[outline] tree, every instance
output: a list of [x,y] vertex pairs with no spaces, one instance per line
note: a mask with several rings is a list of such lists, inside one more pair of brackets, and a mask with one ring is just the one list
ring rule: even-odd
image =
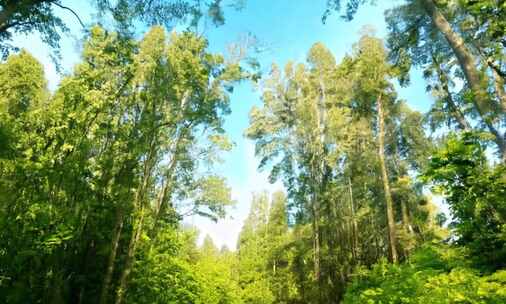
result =
[[274,165],[271,171],[271,180],[282,178],[288,188],[289,196],[298,209],[297,222],[301,224],[307,222],[311,223],[313,234],[313,273],[315,281],[320,281],[321,239],[321,215],[322,209],[325,204],[325,192],[328,185],[328,173],[332,165],[328,162],[327,139],[327,108],[332,97],[329,93],[336,86],[333,82],[334,78],[335,60],[329,51],[321,44],[316,44],[310,51],[308,57],[309,68],[303,65],[287,64],[284,77],[276,66],[273,66],[272,76],[263,95],[264,105],[262,109],[253,109],[251,113],[251,123],[246,136],[256,140],[257,148],[257,154],[262,157],[261,167],[265,166],[269,161],[273,161]]
[[157,239],[152,242],[143,241],[139,246],[137,263],[132,275],[128,293],[124,302],[131,303],[171,303],[186,302],[195,303],[203,297],[204,287],[202,283],[199,279],[199,272],[195,271],[194,266],[195,261],[189,260],[187,254],[185,247],[190,246],[196,246],[196,235],[191,230],[179,229],[176,227],[167,227],[157,235]]
[[499,165],[491,168],[486,159],[484,149],[477,134],[469,133],[464,133],[460,135],[451,135],[440,150],[435,153],[425,174],[425,178],[432,182],[435,191],[444,195],[452,211],[452,223],[458,237],[457,242],[471,248],[473,254],[479,255],[481,263],[494,269],[504,267],[505,248],[504,241],[500,236],[504,231],[506,211],[503,192],[506,188],[504,181],[504,165]]
[[[487,109],[493,101],[488,94],[486,89],[487,85],[490,81],[485,73],[480,73],[477,63],[477,59],[475,57],[466,45],[463,38],[456,32],[452,28],[450,24],[432,0],[423,0],[422,4],[425,11],[431,18],[434,25],[444,36],[454,53],[457,59],[472,93],[471,98],[477,111],[494,137],[494,140],[499,148],[499,151],[503,160],[506,159],[506,144],[503,137],[492,125],[492,119],[487,112]],[[501,112],[504,112],[504,107]]]
[[[489,25],[478,22],[485,16],[494,16],[503,9],[496,1],[459,1],[458,5],[451,7],[448,3],[430,0],[412,0],[387,14],[391,34],[389,40],[395,64],[402,70],[407,71],[412,62],[423,66],[435,59],[434,64],[437,68],[441,64],[440,53],[456,59],[466,85],[462,93],[462,98],[472,105],[474,111],[498,148],[499,155],[503,160],[506,154],[504,136],[498,126],[504,119],[504,75],[501,77],[503,60],[500,54],[505,47],[498,38],[500,23],[493,22]],[[461,128],[466,125],[460,112],[453,99],[448,97],[444,99],[451,114],[459,123]],[[350,20],[359,7],[367,1],[347,1],[347,16]],[[451,95],[450,91],[445,89],[449,84],[441,69],[438,73],[444,91],[447,96]],[[329,1],[328,12],[340,9],[341,1]],[[435,42],[439,49],[429,55],[427,51],[418,51],[431,47]],[[475,7],[483,7],[483,12],[478,14]],[[474,33],[470,35],[465,31]],[[488,71],[492,74],[490,78]]]
[[[169,209],[165,205],[171,203],[173,194],[177,192],[180,200],[188,199],[192,200],[200,214],[204,214],[199,207],[209,207],[210,217],[217,213],[221,218],[224,214],[220,204],[231,204],[230,189],[226,188],[222,179],[216,177],[212,178],[198,179],[194,168],[198,166],[197,160],[189,146],[197,147],[195,133],[205,126],[205,135],[216,136],[222,134],[220,115],[227,113],[228,101],[222,90],[222,84],[243,77],[236,66],[229,68],[222,66],[223,60],[218,56],[205,53],[206,42],[190,34],[184,34],[180,37],[172,35],[170,44],[166,44],[162,28],[154,28],[146,37],[141,46],[138,62],[144,62],[139,67],[139,78],[135,79],[143,90],[138,95],[141,109],[145,109],[140,117],[147,120],[139,124],[145,127],[147,137],[142,139],[148,149],[145,153],[142,174],[142,181],[137,190],[133,205],[139,214],[130,239],[125,267],[120,278],[117,294],[116,303],[121,303],[134,260],[136,247],[143,230],[145,214],[150,207],[146,195],[152,186],[159,200],[155,205],[160,216],[165,216],[164,211]],[[162,167],[156,171],[164,158],[170,160],[166,170]],[[200,194],[191,194],[186,187],[203,190]],[[158,175],[162,179],[161,187],[157,188],[154,179]],[[181,179],[181,187],[169,188],[177,181],[177,177]],[[211,147],[220,142],[210,141]],[[190,48],[194,52],[186,52]]]
[[2,99],[0,102],[2,109],[2,113],[7,113],[11,116],[16,117],[27,111],[32,107],[36,107],[41,104],[45,103],[48,96],[42,65],[25,50],[22,50],[20,53],[9,57],[7,61],[1,65],[0,76],[1,74],[1,83],[0,92]]
[[[153,28],[140,44],[95,26],[84,46],[83,60],[51,96],[45,90],[41,66],[25,53],[10,58],[5,65],[14,65],[16,69],[1,65],[16,82],[3,84],[1,116],[9,119],[5,129],[10,148],[2,154],[0,161],[0,181],[5,190],[0,197],[2,201],[2,251],[19,250],[24,252],[11,266],[2,269],[2,276],[8,278],[0,293],[10,302],[31,302],[35,298],[57,303],[67,301],[78,303],[93,301],[110,302],[115,295],[110,288],[117,285],[124,291],[130,275],[138,264],[148,267],[164,249],[157,247],[158,238],[175,229],[179,220],[186,212],[183,206],[191,206],[190,210],[217,219],[224,217],[226,207],[233,203],[225,180],[212,172],[212,165],[218,161],[217,154],[231,147],[222,130],[223,115],[228,113],[227,88],[244,75],[238,64],[225,65],[222,56],[206,52],[206,41],[189,33],[173,34],[169,42],[161,28]],[[193,280],[182,265],[180,273],[189,283]],[[120,292],[115,301],[123,302],[125,294]],[[13,83],[27,89],[23,91],[14,90]],[[28,294],[20,292],[27,288],[34,292]],[[166,270],[175,265],[168,261]],[[153,255],[145,252],[151,246]],[[139,258],[147,258],[139,263],[134,263]],[[153,243],[145,241],[148,234]]]
[[286,205],[287,201],[284,193],[279,191],[272,194],[268,220],[266,237],[267,245],[266,270],[269,280],[269,285],[274,297],[274,303],[289,303],[299,296],[296,291],[295,280],[290,268],[291,261],[290,242],[291,235],[289,230]]
[[262,193],[253,196],[250,211],[239,236],[238,245],[238,281],[242,291],[242,298],[245,303],[259,304],[268,303],[273,303],[274,297],[269,285],[269,279],[267,275],[266,263],[268,256],[267,231],[268,227],[269,200],[267,193]]
[[[402,214],[406,230],[413,231],[409,216],[417,214],[417,205],[413,202],[422,197],[421,192],[415,190],[415,184],[408,183],[401,186],[401,180],[405,180],[409,169],[418,171],[423,165],[428,143],[421,129],[423,117],[396,100],[391,81],[398,73],[387,61],[386,52],[378,39],[365,35],[355,48],[353,53],[337,65],[330,51],[321,44],[315,44],[308,53],[307,65],[287,63],[284,74],[274,65],[270,78],[265,81],[262,108],[253,108],[250,115],[251,122],[246,135],[256,141],[256,152],[261,158],[260,168],[270,167],[271,180],[282,179],[287,188],[289,213],[298,229],[295,240],[289,241],[288,248],[293,247],[296,257],[292,257],[294,271],[304,273],[308,271],[305,260],[308,254],[312,255],[314,282],[310,282],[305,278],[298,279],[299,290],[305,290],[303,301],[325,303],[339,302],[349,275],[356,264],[373,264],[388,249],[393,260],[397,258],[396,222],[397,214]],[[401,195],[402,191],[414,191],[413,196]],[[387,237],[377,232],[382,229],[389,230]],[[397,186],[392,191],[392,182]],[[309,230],[312,237],[306,237]],[[390,239],[389,246],[383,246]]]
[[[93,0],[89,3],[95,7],[99,15],[111,16],[121,30],[125,33],[131,30],[135,22],[140,22],[148,26],[161,25],[170,28],[179,22],[186,22],[195,26],[203,16],[208,16],[217,26],[224,23],[223,11],[219,0],[212,0],[203,2],[194,0],[181,1],[165,0],[150,1],[142,0],[122,0],[118,1],[100,0]],[[84,29],[85,25],[76,10],[59,0],[1,0],[0,5],[0,50],[5,57],[10,51],[16,47],[7,43],[15,34],[40,33],[43,42],[47,44],[54,49],[58,49],[61,34],[69,31],[68,26],[64,23],[58,10],[71,14]],[[235,4],[236,8],[241,8],[240,2]]]
[[[392,76],[393,70],[386,61],[386,53],[380,41],[379,40],[368,36],[363,36],[357,46],[356,51],[356,85],[355,89],[358,95],[357,100],[363,110],[365,115],[372,115],[376,116],[377,122],[377,134],[378,156],[383,185],[383,189],[385,198],[389,240],[389,254],[392,262],[396,263],[398,259],[396,236],[395,216],[389,176],[387,169],[385,154],[385,114],[395,101],[395,96],[388,79]],[[375,69],[371,69],[372,65]]]
[[20,133],[24,129],[23,122],[24,118],[29,110],[45,104],[49,95],[47,91],[43,67],[38,61],[23,49],[19,54],[8,58],[8,60],[0,65],[0,124],[0,141],[2,148],[0,148],[0,158],[11,158],[16,157],[15,148]]
[[241,297],[240,288],[237,280],[235,276],[234,268],[237,264],[235,255],[227,250],[218,250],[213,243],[210,237],[206,236],[200,250],[200,257],[194,266],[202,288],[202,292],[200,298],[196,303],[233,304],[243,303]]

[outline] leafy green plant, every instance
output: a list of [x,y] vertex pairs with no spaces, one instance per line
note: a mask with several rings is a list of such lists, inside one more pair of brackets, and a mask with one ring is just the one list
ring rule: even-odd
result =
[[433,244],[426,244],[415,252],[410,261],[399,265],[389,264],[383,260],[376,264],[370,269],[358,269],[348,288],[345,296],[344,303],[415,303],[419,304],[426,303],[504,303],[506,299],[506,271],[502,270],[488,275],[483,275],[476,269],[469,266],[469,253],[465,249]]
[[506,240],[505,236],[506,222],[506,166],[500,164],[494,167],[487,162],[485,155],[485,148],[482,143],[482,139],[479,134],[469,133],[464,133],[460,135],[450,135],[443,147],[437,151],[430,161],[428,169],[425,173],[425,179],[433,184],[433,189],[444,196],[452,212],[453,217],[452,224],[457,235],[457,242],[469,247],[482,264],[493,268],[506,267]]

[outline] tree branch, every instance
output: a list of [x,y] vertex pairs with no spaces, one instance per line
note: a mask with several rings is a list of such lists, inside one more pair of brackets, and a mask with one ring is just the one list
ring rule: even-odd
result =
[[68,7],[60,4],[61,3],[55,2],[50,2],[54,5],[55,5],[60,8],[64,10],[70,11],[76,18],[79,22],[82,27],[85,28],[87,27],[85,25],[79,16],[75,11]]

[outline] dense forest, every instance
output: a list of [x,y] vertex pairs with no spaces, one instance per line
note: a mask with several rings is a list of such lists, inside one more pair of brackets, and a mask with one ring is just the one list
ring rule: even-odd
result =
[[[184,303],[223,304],[316,303],[506,303],[506,2],[499,0],[405,0],[385,13],[389,36],[383,41],[366,28],[346,56],[338,60],[322,42],[308,48],[304,62],[292,61],[282,66],[275,63],[263,74],[253,56],[240,49],[233,56],[211,52],[208,40],[193,29],[205,19],[220,27],[236,9],[247,8],[247,1],[155,0],[89,0],[97,14],[112,21],[86,28],[79,63],[62,79],[55,90],[49,90],[43,65],[27,50],[16,47],[14,36],[29,33],[38,34],[52,53],[57,66],[60,59],[60,39],[70,28],[55,10],[72,15],[82,25],[78,12],[60,0],[0,0],[0,163],[0,303]],[[261,170],[268,172],[270,181],[283,183],[285,191],[255,193],[235,248],[217,248],[209,236],[199,245],[197,228],[183,223],[185,218],[196,215],[220,221],[235,203],[230,185],[217,167],[233,146],[224,128],[234,87],[243,82],[254,82],[261,94],[261,105],[251,107],[249,125],[243,135],[254,143]],[[428,113],[415,112],[397,93],[400,87],[410,87],[410,71],[422,70],[428,92],[434,97]],[[361,8],[376,4],[366,0],[328,0],[319,17],[324,22],[330,18],[352,19]],[[442,212],[433,198],[441,197],[451,213]],[[148,29],[141,38],[136,34],[139,27]]]

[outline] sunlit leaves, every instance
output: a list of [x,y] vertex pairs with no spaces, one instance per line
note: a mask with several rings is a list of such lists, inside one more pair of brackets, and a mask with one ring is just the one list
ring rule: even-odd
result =
[[[147,268],[156,268],[157,277],[135,277],[134,282],[148,289],[143,298],[134,287],[129,300],[154,302],[167,300],[195,302],[199,295],[199,287],[188,265],[168,257],[175,249],[158,243],[169,232],[175,230],[184,210],[178,209],[179,203],[189,204],[192,214],[201,214],[216,220],[224,217],[227,208],[234,203],[225,179],[213,174],[213,166],[219,159],[220,153],[233,147],[222,129],[224,115],[229,113],[228,88],[244,76],[240,68],[227,66],[221,55],[208,53],[206,41],[189,33],[167,35],[162,27],[155,27],[139,42],[96,26],[92,28],[84,44],[83,61],[76,66],[73,73],[66,76],[51,97],[46,91],[41,65],[24,51],[0,65],[5,80],[0,87],[2,125],[1,140],[6,142],[0,154],[1,209],[3,230],[0,236],[4,253],[0,257],[3,262],[13,251],[26,253],[1,271],[16,279],[16,286],[32,289],[32,293],[22,299],[31,302],[30,297],[44,298],[48,293],[47,285],[62,288],[60,277],[70,276],[73,289],[90,283],[93,290],[100,290],[103,273],[94,268],[81,268],[80,257],[96,251],[93,265],[122,272],[133,268],[136,276]],[[186,283],[166,293],[162,292],[161,285],[181,280]],[[119,260],[133,260],[136,255],[142,258],[140,262],[117,265]],[[115,296],[110,289],[105,289],[106,300]],[[81,277],[94,277],[94,283],[84,282]],[[2,294],[13,288],[10,284],[1,288]],[[140,252],[131,251],[132,244],[138,245]],[[40,283],[32,283],[35,276]],[[135,242],[124,242],[131,237]],[[15,287],[11,294],[19,293]]]

